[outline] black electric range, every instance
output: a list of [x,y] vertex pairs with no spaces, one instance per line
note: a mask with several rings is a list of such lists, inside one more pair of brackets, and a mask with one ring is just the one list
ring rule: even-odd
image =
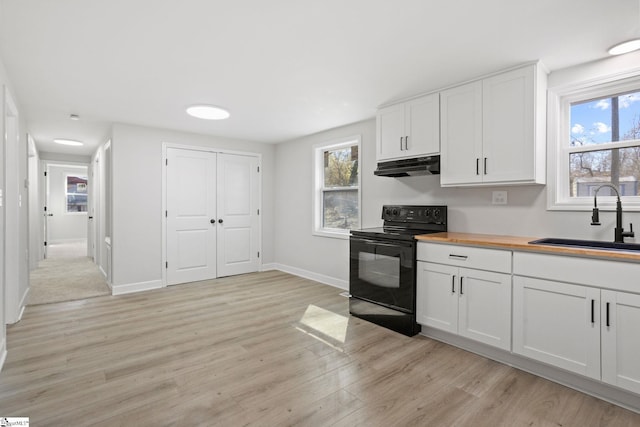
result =
[[350,245],[350,314],[410,336],[417,334],[421,328],[416,322],[416,258],[417,246],[416,235],[447,231],[447,207],[440,205],[385,205],[382,209],[383,226],[356,230],[351,230]]

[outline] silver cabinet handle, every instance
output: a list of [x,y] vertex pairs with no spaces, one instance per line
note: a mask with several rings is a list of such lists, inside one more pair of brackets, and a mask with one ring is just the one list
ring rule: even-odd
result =
[[405,150],[403,148],[403,138],[401,135],[400,140],[400,147],[401,151]]
[[463,255],[449,254],[449,258],[460,260],[467,260],[468,258],[468,256]]

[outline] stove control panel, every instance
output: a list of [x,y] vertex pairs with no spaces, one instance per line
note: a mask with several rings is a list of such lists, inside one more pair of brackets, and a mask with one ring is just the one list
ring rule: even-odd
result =
[[447,224],[447,206],[439,206],[430,205],[426,206],[408,205],[384,205],[382,211],[382,217],[383,221],[410,223],[437,224]]

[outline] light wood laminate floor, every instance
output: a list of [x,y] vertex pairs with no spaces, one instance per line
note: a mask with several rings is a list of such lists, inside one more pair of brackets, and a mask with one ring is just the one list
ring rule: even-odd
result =
[[9,354],[0,377],[0,416],[29,416],[32,426],[283,426],[287,425],[324,426],[640,426],[640,415],[548,381],[425,337],[409,338],[348,315],[348,300],[334,288],[279,272],[273,271],[176,286],[142,293],[28,307],[21,322],[8,328]]

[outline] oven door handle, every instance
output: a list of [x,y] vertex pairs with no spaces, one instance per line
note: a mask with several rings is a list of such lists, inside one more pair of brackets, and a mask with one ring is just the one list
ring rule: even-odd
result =
[[388,243],[376,240],[367,239],[361,238],[356,238],[352,237],[351,240],[358,243],[362,243],[367,244],[391,248],[397,248],[398,246],[402,246],[411,247],[413,243],[409,242],[400,242]]

